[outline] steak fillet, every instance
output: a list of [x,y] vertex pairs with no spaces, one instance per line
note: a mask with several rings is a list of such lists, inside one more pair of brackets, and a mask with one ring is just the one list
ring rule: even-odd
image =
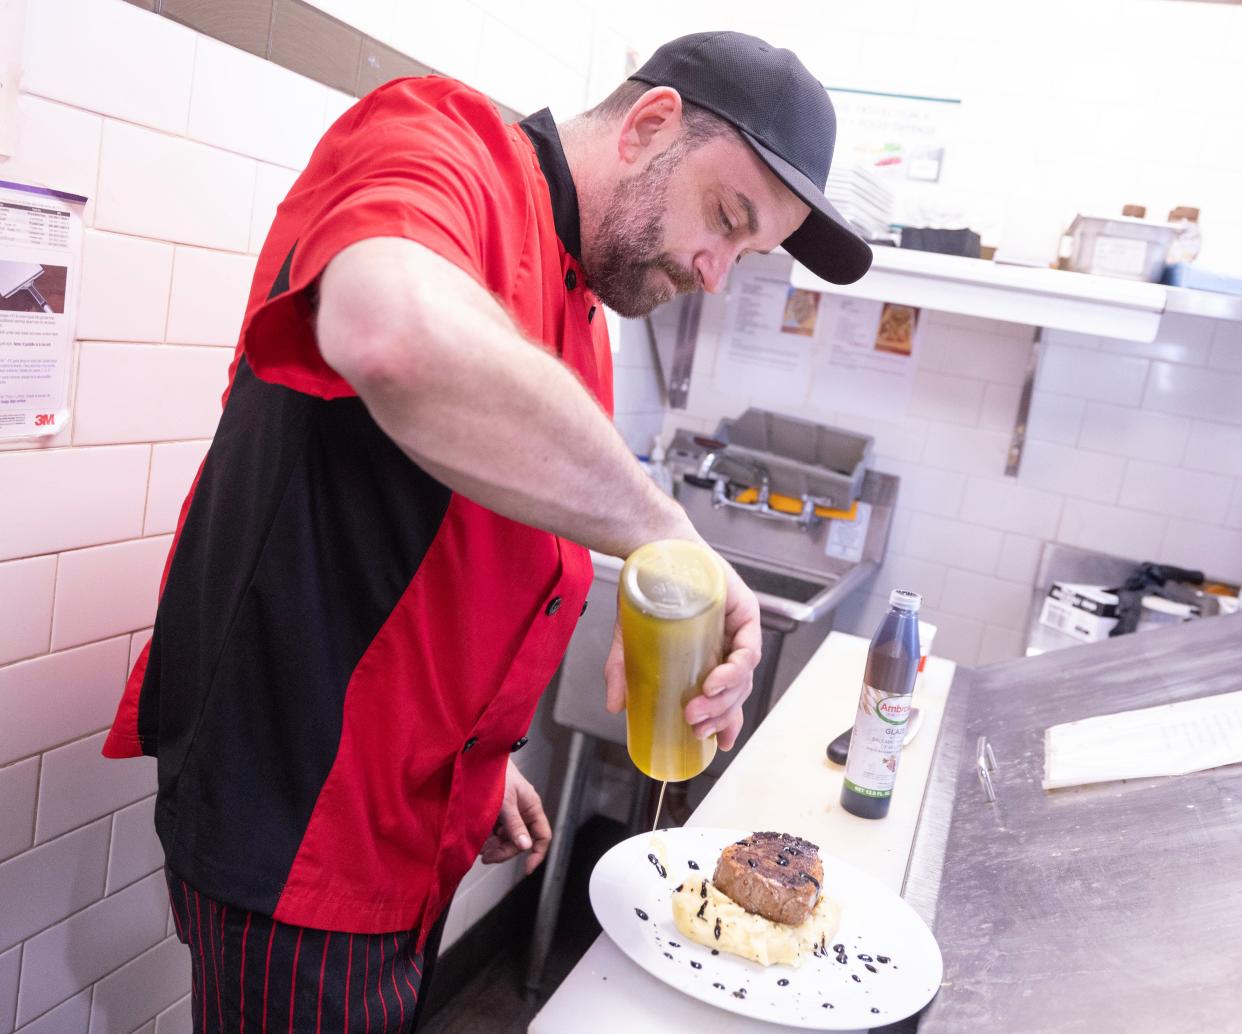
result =
[[720,890],[746,910],[776,922],[798,926],[807,919],[819,896],[823,878],[823,871],[817,845],[792,835],[773,832],[758,832],[725,848],[722,852],[713,876],[713,882]]

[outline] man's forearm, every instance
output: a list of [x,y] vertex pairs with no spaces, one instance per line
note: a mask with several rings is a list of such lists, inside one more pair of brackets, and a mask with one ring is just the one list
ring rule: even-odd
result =
[[[377,239],[353,245],[330,263],[321,280],[318,332],[323,357],[357,390],[377,423],[413,460],[451,488],[504,516],[549,530],[600,551],[623,556],[653,537],[695,537],[682,509],[666,497],[643,472],[597,402],[564,363],[523,339],[496,301],[463,272],[432,253],[407,241]],[[385,300],[376,310],[359,303],[379,297]]]

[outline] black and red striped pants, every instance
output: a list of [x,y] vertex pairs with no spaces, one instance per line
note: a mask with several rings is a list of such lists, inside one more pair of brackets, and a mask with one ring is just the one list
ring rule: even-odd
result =
[[205,897],[165,867],[177,937],[190,948],[192,967],[192,1009],[194,1034],[406,1034],[416,1029],[421,992],[431,977],[423,957],[435,958],[443,921],[435,926],[423,953],[415,951],[419,931],[372,934],[330,932],[285,924],[260,914],[229,907]]

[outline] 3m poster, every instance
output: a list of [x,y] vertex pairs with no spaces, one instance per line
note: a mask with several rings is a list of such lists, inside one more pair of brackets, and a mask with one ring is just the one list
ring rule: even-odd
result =
[[47,188],[0,181],[0,439],[54,435],[68,425],[75,317],[80,273],[84,197]]

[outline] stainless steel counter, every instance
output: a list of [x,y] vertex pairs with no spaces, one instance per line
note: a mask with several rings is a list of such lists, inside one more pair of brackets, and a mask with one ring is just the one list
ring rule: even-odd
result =
[[[1242,677],[1242,616],[1220,617],[958,673],[950,696],[906,880],[905,896],[932,925],[945,957],[945,985],[919,1020],[919,1034],[993,1034],[1242,1031],[1242,764],[1176,777],[1114,782],[1051,792],[1042,790],[1043,730],[1059,722],[1237,690]],[[977,737],[986,735],[996,754],[996,803],[987,803],[976,774]]]

